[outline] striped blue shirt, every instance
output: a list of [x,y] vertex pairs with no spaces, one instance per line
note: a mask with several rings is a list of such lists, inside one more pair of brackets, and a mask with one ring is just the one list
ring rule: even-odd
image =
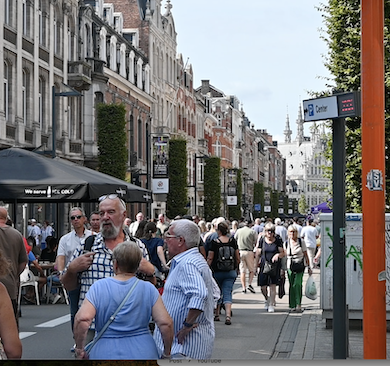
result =
[[[171,354],[182,353],[188,357],[194,359],[207,359],[211,358],[214,343],[215,333],[213,317],[214,305],[212,275],[211,271],[204,258],[199,252],[198,248],[195,247],[177,255],[172,259],[168,278],[164,287],[164,291],[162,297],[164,304],[174,323],[174,331],[175,337],[172,346]],[[190,309],[195,309],[202,310],[196,321],[199,325],[189,332],[182,345],[178,344],[176,335],[183,326],[183,324]],[[154,334],[154,338],[161,354],[163,350],[163,344],[161,334],[157,326]]]

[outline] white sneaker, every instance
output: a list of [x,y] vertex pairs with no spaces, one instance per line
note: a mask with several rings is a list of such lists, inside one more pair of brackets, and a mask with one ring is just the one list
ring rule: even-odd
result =
[[273,313],[274,311],[274,307],[271,305],[269,305],[268,310],[269,313]]
[[269,305],[268,301],[265,301],[264,309],[265,308],[267,311],[269,309]]
[[57,292],[57,295],[56,293],[52,301],[52,304],[56,304],[61,297],[61,294],[60,296]]

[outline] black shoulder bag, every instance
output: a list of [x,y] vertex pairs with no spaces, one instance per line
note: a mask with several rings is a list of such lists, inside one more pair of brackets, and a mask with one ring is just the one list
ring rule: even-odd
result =
[[[289,245],[291,261],[290,266],[290,270],[295,273],[300,273],[304,272],[305,268],[304,258],[298,262],[294,262],[292,252],[290,240],[288,240],[288,245]],[[298,242],[300,247],[301,247],[301,243],[300,238],[298,238]]]

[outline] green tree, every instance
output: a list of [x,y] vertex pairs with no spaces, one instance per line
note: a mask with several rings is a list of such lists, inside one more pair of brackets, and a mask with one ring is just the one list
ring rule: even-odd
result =
[[272,191],[271,194],[271,206],[272,210],[271,213],[271,217],[275,218],[279,216],[278,212],[279,204],[279,192],[277,191]]
[[[361,28],[360,19],[360,0],[329,0],[327,5],[322,4],[319,9],[323,14],[325,29],[322,37],[325,41],[329,49],[328,54],[325,60],[325,65],[332,75],[332,79],[327,86],[338,92],[360,90],[361,86],[361,75],[360,62],[361,58],[360,41]],[[361,212],[362,183],[361,168],[361,122],[360,118],[346,118],[346,208],[347,212]],[[385,1],[385,23],[384,34],[385,56],[385,143],[387,152],[390,140],[390,120],[389,116],[390,106],[390,69],[389,65],[390,55],[390,2]],[[389,205],[390,194],[390,164],[386,164],[386,204]],[[328,142],[326,156],[330,161],[332,157],[331,135]],[[327,173],[331,175],[331,167]]]
[[98,153],[99,171],[123,180],[125,179],[127,167],[127,161],[126,134],[125,129],[126,123],[125,116],[126,112],[124,104],[104,104],[102,103],[97,105],[97,122],[98,132],[97,137]]
[[298,202],[298,212],[303,215],[306,214],[307,214],[308,208],[308,207],[305,196],[306,195],[302,194]]
[[169,160],[168,164],[169,180],[169,192],[167,195],[167,217],[173,218],[179,215],[183,215],[187,213],[186,205],[188,200],[187,193],[187,142],[183,139],[171,139],[169,142]]
[[204,172],[204,213],[206,221],[210,221],[214,218],[220,216],[221,208],[221,188],[220,173],[221,169],[220,162],[220,158],[216,157],[212,157],[205,159]]

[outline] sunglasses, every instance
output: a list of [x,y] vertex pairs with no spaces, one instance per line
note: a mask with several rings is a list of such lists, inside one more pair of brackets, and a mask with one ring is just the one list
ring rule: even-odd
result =
[[76,218],[80,220],[83,216],[81,215],[77,215],[69,217],[72,219],[70,220],[75,220]]
[[98,201],[101,202],[107,199],[113,200],[117,198],[118,198],[122,206],[126,209],[126,205],[124,201],[117,195],[119,194],[110,194],[106,195],[102,195],[101,197],[99,197]]
[[270,233],[274,233],[276,231],[272,230],[266,230],[266,232]]

